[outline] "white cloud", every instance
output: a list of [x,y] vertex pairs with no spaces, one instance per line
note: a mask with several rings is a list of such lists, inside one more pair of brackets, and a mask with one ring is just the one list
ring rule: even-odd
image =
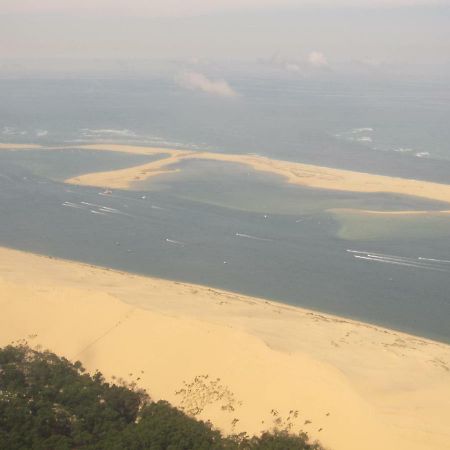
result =
[[189,72],[185,72],[176,77],[177,84],[187,89],[201,91],[210,94],[222,97],[235,97],[239,94],[223,79],[212,80],[208,78],[203,74],[198,72]]
[[321,52],[316,51],[312,51],[303,59],[285,59],[278,55],[265,62],[275,67],[277,67],[289,72],[301,75],[306,75],[311,73],[311,70],[318,69],[331,69],[330,65],[325,55]]
[[320,52],[316,51],[314,51],[310,53],[308,57],[308,61],[309,65],[315,68],[324,68],[329,66],[328,62],[324,54]]
[[284,64],[284,68],[288,71],[290,72],[301,73],[302,71],[302,69],[300,65],[296,63],[288,62]]

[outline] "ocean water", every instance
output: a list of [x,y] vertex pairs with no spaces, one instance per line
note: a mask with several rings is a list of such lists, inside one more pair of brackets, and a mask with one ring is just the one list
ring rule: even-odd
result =
[[[85,149],[70,148],[66,149],[58,149],[50,151],[44,150],[20,150],[14,151],[13,158],[9,158],[8,154],[4,155],[0,154],[0,161],[3,167],[4,171],[13,172],[23,170],[39,177],[62,181],[66,179],[90,172],[94,172],[114,170],[131,167],[153,161],[160,157],[157,155],[143,155],[127,154],[111,151],[105,155],[101,152]],[[8,163],[15,167],[8,168]]]
[[239,153],[258,153],[277,158],[386,174],[450,182],[450,130],[447,123],[450,116],[450,85],[391,83],[371,83],[337,81],[287,80],[247,77],[229,81],[239,94],[238,98],[220,98],[181,89],[170,79],[126,80],[0,80],[0,139],[5,142],[23,142],[36,141],[51,144],[110,141]]
[[67,185],[61,180],[88,171],[109,170],[150,161],[152,157],[106,152],[97,153],[76,148],[79,144],[105,141],[243,153],[257,153],[279,158],[386,174],[450,182],[450,154],[444,117],[447,106],[442,87],[386,86],[370,87],[303,83],[277,85],[274,80],[235,80],[240,96],[234,99],[213,98],[179,89],[171,80],[64,80],[4,80],[0,82],[0,140],[4,142],[34,142],[72,148],[43,151],[0,152],[0,245],[156,276],[214,286],[371,322],[450,342],[450,232],[450,220],[418,225],[407,222],[386,227],[384,222],[339,217],[327,211],[331,208],[356,208],[388,210],[441,209],[449,206],[405,196],[347,193],[309,189],[286,184],[280,177],[254,172],[241,165],[202,161],[180,162],[181,171],[138,184],[133,192],[117,190],[106,196],[102,189]]

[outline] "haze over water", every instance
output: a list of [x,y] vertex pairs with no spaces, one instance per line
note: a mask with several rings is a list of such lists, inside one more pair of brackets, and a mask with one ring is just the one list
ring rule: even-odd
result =
[[230,81],[239,96],[225,100],[184,90],[169,79],[115,80],[1,80],[0,85],[0,140],[4,142],[29,142],[74,148],[65,150],[0,152],[0,245],[146,274],[218,287],[372,322],[450,342],[450,330],[446,319],[450,313],[450,219],[427,218],[395,223],[381,221],[358,222],[352,216],[338,217],[326,211],[331,208],[354,208],[388,210],[448,209],[448,205],[407,197],[307,189],[287,184],[278,177],[252,171],[240,165],[197,161],[181,164],[179,174],[165,175],[140,184],[138,192],[115,191],[110,195],[102,195],[101,189],[64,185],[61,180],[82,173],[126,167],[150,161],[152,157],[115,153],[99,153],[75,148],[84,143],[111,142],[236,153],[256,153],[276,158],[376,173],[450,183],[450,136],[444,120],[450,116],[449,87],[439,84],[358,83],[299,80],[280,83],[269,77],[236,77]]

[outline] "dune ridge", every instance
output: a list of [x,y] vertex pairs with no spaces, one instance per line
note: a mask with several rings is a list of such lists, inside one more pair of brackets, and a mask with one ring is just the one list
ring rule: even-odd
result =
[[90,371],[99,369],[108,377],[115,375],[147,389],[154,399],[164,398],[227,431],[257,432],[276,423],[296,431],[301,428],[333,450],[380,450],[450,449],[450,346],[365,323],[202,286],[135,275],[89,265],[0,248],[0,345],[23,339],[34,345],[39,345],[72,359],[80,359]]

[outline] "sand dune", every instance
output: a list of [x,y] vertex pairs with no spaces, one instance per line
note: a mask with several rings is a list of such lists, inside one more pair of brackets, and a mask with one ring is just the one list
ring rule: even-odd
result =
[[450,203],[450,185],[418,180],[399,178],[325,167],[273,159],[256,155],[247,155],[200,152],[185,150],[172,150],[149,147],[140,147],[105,144],[83,146],[86,148],[101,151],[107,150],[143,154],[159,154],[163,152],[169,154],[167,158],[125,169],[87,174],[68,179],[66,183],[123,189],[140,189],[138,182],[175,170],[170,167],[184,160],[199,159],[245,164],[258,171],[267,172],[281,176],[290,183],[313,188],[372,193],[379,192],[408,195]]
[[[109,376],[115,375],[129,381],[135,380],[156,399],[164,398],[226,430],[257,432],[278,422],[292,425],[292,431],[302,429],[334,450],[395,450],[450,449],[450,346],[367,324],[206,287],[139,276],[0,248],[0,346],[19,339],[27,339],[31,345],[40,345],[73,359],[80,359],[90,370],[99,369]],[[189,395],[175,394],[184,385]]]

